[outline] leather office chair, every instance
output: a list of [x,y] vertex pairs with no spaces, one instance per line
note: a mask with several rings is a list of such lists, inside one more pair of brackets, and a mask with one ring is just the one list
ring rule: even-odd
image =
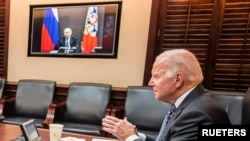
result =
[[[0,78],[0,104],[0,109],[3,109],[3,104],[2,105],[1,103],[3,103],[3,98],[5,85],[6,82],[4,78]],[[3,114],[3,110],[0,110],[0,120],[3,120],[4,118]]]
[[242,115],[236,113],[241,113],[242,111],[242,107],[243,97],[244,93],[240,92],[227,92],[212,90],[208,90],[211,91],[215,96],[215,97],[220,104],[224,107],[229,117],[231,124],[236,125],[238,125],[242,124]]
[[6,81],[4,78],[0,78],[0,99],[2,99],[5,85]]
[[47,112],[49,106],[52,102],[53,101],[56,84],[56,82],[55,81],[45,80],[21,79],[23,80],[19,80],[15,97],[11,99],[8,99],[4,100],[4,105],[7,104],[11,104],[7,106],[6,107],[7,109],[11,105],[12,109],[12,112],[6,115],[5,114],[5,118],[1,121],[4,123],[15,124],[20,124],[30,119],[34,119],[37,126],[38,127],[43,127],[43,120],[45,120]]
[[69,86],[68,95],[66,101],[65,109],[64,114],[64,118],[62,122],[64,126],[63,130],[66,131],[86,134],[102,136],[105,133],[101,131],[102,124],[101,126],[102,118],[105,116],[107,107],[109,103],[112,86],[108,84],[91,83],[77,82],[72,82]]
[[124,116],[127,117],[128,121],[129,121],[137,126],[139,132],[141,132],[148,135],[148,136],[157,137],[157,136],[159,132],[164,118],[171,106],[172,105],[156,100],[154,97],[154,95],[151,87],[143,86],[128,86],[126,99],[125,103]]
[[242,108],[242,124],[250,125],[250,86],[244,96]]

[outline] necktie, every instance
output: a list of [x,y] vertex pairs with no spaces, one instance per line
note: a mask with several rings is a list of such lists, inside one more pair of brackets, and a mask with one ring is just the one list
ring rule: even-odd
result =
[[172,116],[176,108],[174,104],[173,104],[165,117],[162,124],[159,134],[156,140],[156,141],[160,141],[165,131],[166,130],[167,124],[169,120]]
[[65,53],[69,53],[70,45],[69,38],[65,38],[65,47],[66,45]]
[[69,46],[68,45],[68,38],[65,38],[65,47]]

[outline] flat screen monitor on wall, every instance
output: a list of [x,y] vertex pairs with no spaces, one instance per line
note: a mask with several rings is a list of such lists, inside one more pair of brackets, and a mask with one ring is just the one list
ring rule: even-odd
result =
[[[42,5],[30,5],[29,33],[28,50],[28,56],[31,57],[41,56],[48,57],[74,57],[97,58],[117,58],[119,29],[121,12],[122,2],[118,1],[119,2],[108,2],[84,3],[64,4]],[[65,34],[65,30],[67,29],[71,30],[71,36],[69,39]]]

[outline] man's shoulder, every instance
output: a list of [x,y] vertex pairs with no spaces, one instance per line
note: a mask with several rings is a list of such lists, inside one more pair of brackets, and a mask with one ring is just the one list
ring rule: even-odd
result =
[[71,37],[72,40],[77,40],[77,38],[75,37]]

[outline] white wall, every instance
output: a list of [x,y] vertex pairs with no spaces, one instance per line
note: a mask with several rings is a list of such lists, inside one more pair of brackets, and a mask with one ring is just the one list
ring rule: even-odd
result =
[[[9,52],[8,77],[8,81],[17,81],[24,78],[56,80],[58,84],[67,84],[72,81],[110,83],[115,87],[126,87],[129,85],[142,85],[145,61],[150,14],[152,0],[122,0],[122,9],[119,40],[118,47],[118,59],[76,58],[68,58],[46,57],[27,57],[29,22],[29,5],[40,4],[53,4],[72,3],[95,2],[102,1],[100,0],[11,0],[9,44]],[[111,2],[116,0],[107,0]]]

